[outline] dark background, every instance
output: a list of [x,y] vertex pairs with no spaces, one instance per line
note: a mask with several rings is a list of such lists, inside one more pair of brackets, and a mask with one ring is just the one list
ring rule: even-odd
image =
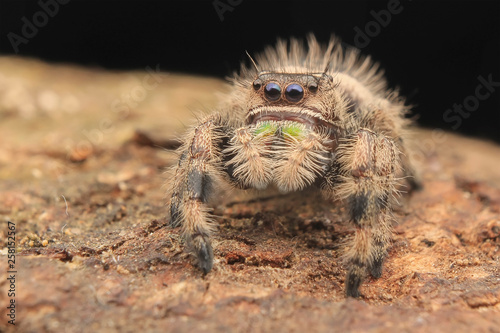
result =
[[[327,41],[331,33],[337,33],[346,44],[362,46],[362,51],[382,63],[391,86],[400,86],[402,92],[415,107],[419,123],[427,127],[436,127],[500,141],[500,1],[400,1],[401,13],[391,15],[390,22],[364,45],[356,42],[356,27],[363,31],[375,19],[372,13],[386,10],[390,1],[283,1],[217,0],[230,7],[220,17],[212,1],[180,1],[94,2],[74,0],[59,6],[58,13],[51,17],[27,43],[19,45],[19,55],[40,58],[47,61],[70,63],[116,70],[139,69],[159,64],[162,71],[190,73],[223,77],[238,68],[240,60],[246,61],[245,50],[253,54],[259,51],[266,45],[275,43],[277,37],[304,37],[311,31],[321,40]],[[22,36],[23,16],[33,23],[33,16],[42,9],[37,1],[25,2],[0,0],[0,54],[16,54],[8,38],[9,32]],[[447,122],[442,116],[455,104],[463,104],[466,99],[470,101],[480,83],[479,76],[499,82],[487,99],[479,102],[479,107],[466,118],[450,112]]]

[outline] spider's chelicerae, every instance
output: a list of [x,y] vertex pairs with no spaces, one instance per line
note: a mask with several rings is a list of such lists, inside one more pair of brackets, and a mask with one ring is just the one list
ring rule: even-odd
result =
[[405,118],[408,108],[397,92],[388,88],[382,72],[370,58],[361,56],[356,49],[344,49],[337,38],[332,38],[327,46],[321,46],[312,35],[306,46],[292,38],[289,43],[280,40],[276,47],[267,49],[257,57],[253,67],[244,66],[232,79],[232,89],[221,101],[221,105],[188,133],[180,150],[180,157],[171,186],[170,215],[173,226],[180,226],[188,245],[197,257],[199,266],[205,273],[211,270],[213,263],[213,253],[210,237],[214,230],[214,223],[206,203],[208,198],[213,195],[213,184],[224,181],[236,187],[263,189],[272,183],[282,192],[297,191],[311,185],[318,186],[328,200],[341,199],[348,208],[349,220],[355,225],[355,233],[345,254],[346,275],[345,288],[347,296],[358,297],[360,284],[367,273],[378,279],[382,273],[382,266],[391,239],[392,209],[401,179],[412,179],[413,173],[407,153],[405,136],[409,121]]

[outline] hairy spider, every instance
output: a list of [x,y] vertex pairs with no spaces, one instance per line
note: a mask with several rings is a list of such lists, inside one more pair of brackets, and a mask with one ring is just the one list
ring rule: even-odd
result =
[[347,273],[345,288],[347,296],[358,297],[360,285],[367,272],[375,278],[381,277],[383,260],[386,256],[392,233],[392,210],[401,180],[405,178],[413,179],[413,172],[406,154],[405,137],[409,122],[404,115],[410,110],[396,91],[388,89],[383,73],[369,57],[360,56],[357,49],[343,48],[338,38],[332,37],[328,45],[321,46],[314,37],[310,36],[306,47],[299,40],[279,41],[276,47],[267,49],[257,57],[253,67],[247,68],[243,63],[239,74],[233,74],[231,91],[225,95],[216,111],[204,119],[188,133],[180,150],[180,157],[171,186],[170,212],[172,226],[180,226],[188,245],[197,257],[199,267],[206,273],[211,270],[213,263],[213,252],[210,239],[215,227],[206,204],[216,182],[225,181],[236,187],[263,189],[273,183],[281,192],[298,191],[310,185],[318,185],[327,199],[343,199],[355,228],[355,233],[345,254]]

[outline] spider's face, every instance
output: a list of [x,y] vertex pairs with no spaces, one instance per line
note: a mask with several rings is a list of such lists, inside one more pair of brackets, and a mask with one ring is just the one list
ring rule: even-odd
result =
[[284,73],[261,72],[252,84],[246,118],[246,124],[255,124],[266,121],[279,121],[295,122],[303,124],[307,127],[314,128],[325,126],[330,127],[334,122],[336,117],[334,112],[332,112],[336,99],[335,88],[332,77],[326,74],[306,74]]

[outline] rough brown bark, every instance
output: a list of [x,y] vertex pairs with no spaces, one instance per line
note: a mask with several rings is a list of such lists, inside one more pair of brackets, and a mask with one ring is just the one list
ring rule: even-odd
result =
[[[362,287],[362,300],[346,299],[343,293],[344,274],[339,249],[351,232],[341,203],[325,202],[316,191],[289,194],[232,192],[213,199],[220,230],[215,238],[215,267],[205,278],[193,264],[193,259],[185,254],[178,230],[167,227],[164,192],[165,168],[175,163],[175,155],[160,147],[171,148],[177,145],[175,138],[194,117],[192,111],[214,106],[216,90],[225,89],[221,80],[164,74],[156,77],[159,85],[147,91],[143,81],[148,72],[116,73],[53,65],[12,58],[0,58],[0,216],[17,224],[17,332],[149,331],[267,331],[500,332],[500,146],[439,131],[417,130],[414,157],[419,163],[424,190],[403,196],[396,214],[395,238],[380,280],[368,279]],[[7,259],[0,257],[0,331],[14,331],[7,323]],[[0,229],[2,254],[7,254],[5,222]],[[129,101],[129,110],[117,103]]]

